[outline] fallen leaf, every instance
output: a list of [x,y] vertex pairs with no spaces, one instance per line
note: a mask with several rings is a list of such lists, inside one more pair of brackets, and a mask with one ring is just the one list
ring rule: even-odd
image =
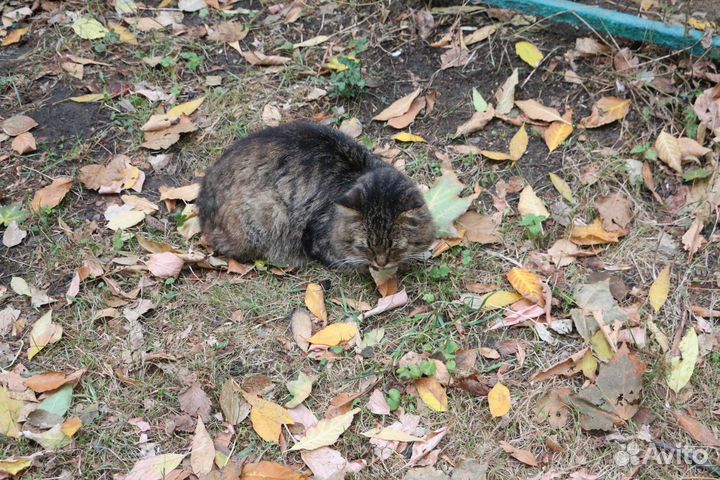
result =
[[307,480],[308,477],[292,469],[276,463],[265,461],[260,461],[262,462],[245,464],[242,471],[242,480]]
[[560,122],[566,124],[572,124],[567,120],[554,108],[546,106],[532,99],[530,100],[515,101],[515,105],[530,119],[545,122]]
[[382,391],[378,389],[375,389],[370,396],[366,408],[372,413],[378,415],[390,415],[391,411],[389,406]]
[[347,135],[352,138],[358,138],[362,133],[362,125],[360,121],[356,117],[352,117],[343,121],[338,129]]
[[208,40],[225,43],[230,43],[237,42],[244,39],[248,35],[249,30],[243,22],[231,21],[224,21],[215,25],[208,35]]
[[600,218],[596,218],[592,224],[588,226],[573,226],[570,231],[570,240],[577,245],[599,245],[609,243],[615,243],[619,242],[619,232],[609,232],[603,228],[602,221]]
[[409,94],[397,100],[371,119],[375,121],[385,121],[404,115],[410,109],[413,102],[421,93],[422,89],[419,88]]
[[232,425],[236,425],[245,419],[250,414],[250,405],[243,399],[239,385],[231,377],[224,382],[220,392],[219,401],[225,420]]
[[527,465],[535,467],[540,466],[535,456],[532,452],[514,447],[506,441],[500,441],[500,445],[503,450],[514,458]]
[[319,284],[311,283],[306,286],[305,300],[305,304],[309,311],[323,322],[327,322],[328,318],[327,312],[324,301],[324,292],[322,288]]
[[518,69],[514,69],[512,74],[496,92],[495,97],[497,101],[495,109],[497,114],[504,115],[509,114],[514,105],[515,99],[514,101],[515,89],[519,81]]
[[557,121],[550,124],[544,131],[543,136],[545,142],[551,154],[555,150],[573,133],[573,127],[571,124]]
[[506,386],[499,382],[498,381],[488,394],[488,403],[491,415],[494,417],[500,417],[505,415],[510,411],[511,405],[511,398],[509,390]]
[[23,155],[29,153],[35,152],[37,149],[36,142],[34,137],[31,132],[22,133],[15,137],[11,143],[11,148],[19,155]]
[[211,401],[207,395],[197,383],[196,383],[179,395],[178,398],[181,410],[192,416],[197,416],[203,419],[203,421],[210,421]]
[[10,223],[4,231],[2,241],[3,245],[9,248],[19,245],[27,235],[26,231],[19,228],[17,221],[13,220]]
[[509,147],[509,152],[510,156],[513,161],[518,161],[523,155],[527,149],[529,140],[524,124],[523,124],[518,131],[513,137],[510,142]]
[[495,25],[485,25],[472,32],[471,34],[463,36],[463,43],[468,46],[485,40],[496,31],[498,27]]
[[414,100],[407,112],[402,115],[389,119],[387,125],[397,129],[402,129],[412,124],[419,113],[426,105],[426,101],[425,97],[419,97]]
[[668,265],[660,272],[650,288],[648,296],[651,305],[655,312],[659,312],[662,307],[667,300],[670,288],[670,266]]
[[330,346],[335,346],[353,339],[358,333],[357,326],[353,323],[334,323],[322,329],[307,339],[308,343]]
[[446,393],[444,388],[435,378],[429,377],[423,377],[415,381],[415,385],[418,391],[419,396],[428,408],[437,412],[448,412],[448,402]]
[[471,118],[464,123],[458,126],[455,133],[455,137],[472,134],[483,129],[495,116],[495,110],[492,105],[488,105],[485,111],[479,112],[474,112]]
[[308,398],[312,390],[313,379],[302,371],[298,373],[298,377],[296,380],[290,381],[286,384],[288,390],[294,397],[284,405],[287,408],[294,408],[301,404],[304,400]]
[[673,415],[680,426],[699,444],[711,447],[720,447],[720,441],[710,428],[709,428],[694,418],[677,411],[674,411]]
[[551,181],[556,190],[561,194],[561,196],[571,203],[576,203],[572,193],[572,190],[566,182],[560,177],[554,173],[550,172],[549,175]]
[[487,311],[503,308],[520,300],[522,296],[515,292],[505,291],[500,291],[492,292],[484,295],[466,294],[461,295],[461,299],[465,305],[473,309],[479,309],[481,308]]
[[633,207],[630,201],[621,193],[615,193],[601,197],[595,201],[595,206],[603,221],[603,228],[607,231],[611,232],[624,230],[630,223],[633,217]]
[[671,168],[677,172],[682,174],[682,151],[677,138],[666,132],[662,131],[657,138],[654,147],[657,152],[659,158]]
[[542,304],[544,303],[544,296],[540,277],[533,273],[525,269],[515,267],[507,273],[507,278],[510,283],[517,292],[532,302]]
[[29,347],[27,353],[28,360],[32,360],[46,345],[59,341],[62,336],[63,330],[62,326],[52,322],[52,310],[50,310],[36,321],[30,333],[29,342]]
[[295,423],[287,410],[279,405],[242,391],[242,395],[251,406],[250,416],[253,428],[260,437],[267,442],[278,443],[280,438],[282,424],[291,425]]
[[[437,460],[437,455],[440,451],[435,449],[448,432],[448,427],[443,427],[428,434],[424,437],[414,443],[411,456],[409,461],[409,465],[423,465],[434,464]],[[436,456],[432,454],[436,452]]]
[[163,252],[149,255],[148,260],[146,264],[150,272],[157,277],[165,279],[178,276],[184,265],[184,260],[176,254],[171,252]]
[[57,450],[71,444],[71,438],[64,434],[61,429],[62,427],[60,423],[48,430],[38,433],[24,430],[22,435],[40,444],[44,448],[48,450]]
[[456,67],[463,67],[468,64],[472,57],[471,57],[467,48],[460,39],[460,41],[453,42],[450,48],[449,48],[440,56],[441,64],[441,70]]
[[0,460],[0,472],[12,475],[17,475],[24,470],[30,467],[33,463],[32,458],[17,457],[11,458],[13,457]]
[[454,172],[450,171],[443,174],[440,178],[436,180],[432,187],[423,194],[436,226],[440,237],[455,236],[455,230],[452,223],[461,215],[466,212],[474,199],[477,198],[477,194],[470,195],[466,197],[460,197],[459,195],[465,187],[459,180]]
[[542,200],[536,194],[532,186],[528,185],[521,191],[520,195],[518,207],[521,216],[534,215],[544,217],[550,217],[550,214]]
[[2,122],[2,129],[4,133],[10,136],[17,136],[30,130],[39,124],[36,121],[30,117],[25,115],[15,115],[9,118],[8,118]]
[[186,202],[192,202],[198,197],[201,187],[201,183],[195,183],[193,184],[168,189],[162,192],[161,191],[160,200],[182,200]]
[[109,22],[108,26],[110,30],[117,34],[121,43],[125,43],[131,45],[138,45],[137,39],[133,33],[129,30],[123,26],[117,23]]
[[109,30],[93,18],[88,16],[82,16],[84,17],[79,17],[73,22],[72,27],[74,31],[80,38],[88,40],[94,40],[104,38]]
[[36,192],[30,206],[33,211],[37,213],[44,208],[53,208],[60,204],[62,200],[72,187],[74,182],[72,178],[68,177],[59,177],[54,179],[50,185],[44,187]]
[[464,238],[470,242],[484,244],[497,243],[501,243],[503,239],[501,232],[493,217],[488,215],[484,215],[471,211],[463,213],[458,219],[456,223],[466,229],[465,230]]
[[312,320],[309,313],[303,309],[298,309],[293,312],[291,320],[291,328],[294,340],[301,350],[307,352],[309,348],[309,344],[308,340],[312,335]]
[[212,470],[215,458],[215,449],[212,438],[209,435],[201,418],[198,418],[196,428],[192,442],[190,457],[191,466],[193,471],[196,475],[203,475],[207,474]]
[[137,461],[130,472],[125,476],[124,480],[161,480],[169,478],[168,474],[177,467],[187,454],[164,454],[162,455],[153,456]]
[[176,118],[182,116],[189,116],[196,111],[199,107],[205,100],[205,96],[200,96],[200,97],[184,103],[178,105],[174,107],[167,112],[167,115],[172,118]]
[[203,9],[208,6],[206,0],[178,0],[178,7],[181,11],[190,12],[195,12]]
[[629,352],[627,345],[623,344],[610,362],[601,367],[595,384],[580,391],[577,395],[570,397],[572,403],[580,412],[580,423],[582,428],[586,430],[611,430],[613,426],[621,424],[633,417],[638,410],[642,391],[642,376],[646,369],[645,365],[633,354]]
[[537,400],[536,407],[536,419],[540,422],[547,421],[552,428],[561,428],[565,426],[570,418],[571,412],[567,405],[569,396],[571,393],[571,389],[564,387],[551,389]]
[[38,289],[32,286],[29,286],[25,280],[19,277],[12,277],[10,284],[12,289],[18,294],[30,297],[32,306],[37,308],[47,304],[55,302],[55,300],[47,295],[46,291]]
[[4,387],[0,387],[0,433],[8,437],[16,438],[20,436],[20,432],[18,422],[21,410],[24,402],[8,397],[8,390]]
[[570,241],[565,239],[560,239],[553,244],[548,250],[548,255],[550,255],[552,262],[559,268],[566,266],[572,263],[576,260],[576,255],[582,252],[582,249]]
[[582,54],[590,56],[610,53],[611,48],[597,41],[596,39],[588,37],[576,38],[576,43],[575,50]]
[[318,448],[328,446],[333,444],[339,439],[340,435],[348,429],[352,422],[354,417],[360,410],[358,407],[344,414],[328,419],[322,419],[313,427],[307,430],[305,436],[292,447],[288,451],[305,450],[314,450]]
[[364,467],[365,461],[348,462],[338,451],[327,447],[323,447],[313,450],[305,450],[300,453],[302,459],[318,479],[337,479],[344,478],[346,474],[356,473]]
[[101,101],[105,98],[105,95],[101,93],[94,93],[92,94],[88,94],[79,96],[69,97],[68,100],[78,103],[89,103]]
[[34,375],[25,379],[24,380],[25,385],[36,393],[40,393],[55,390],[66,384],[77,381],[84,373],[86,369],[81,369],[67,376],[61,372],[47,372]]
[[127,229],[140,223],[145,219],[146,215],[144,212],[140,211],[131,210],[121,212],[116,215],[108,222],[107,227],[114,231]]
[[3,40],[0,46],[4,47],[12,45],[17,43],[21,41],[24,35],[30,30],[27,26],[23,28],[15,29],[8,34]]
[[[291,60],[290,58],[276,55],[266,55],[259,51],[251,52],[244,52],[240,51],[240,53],[247,62],[255,66],[279,66],[287,64]],[[236,44],[238,42],[232,42]],[[239,47],[235,49],[239,50]]]
[[538,48],[533,44],[526,41],[516,42],[515,46],[516,54],[524,61],[529,65],[534,68],[538,67],[544,57]]
[[699,355],[699,340],[694,328],[690,326],[679,344],[680,356],[671,356],[669,359],[669,369],[666,380],[669,388],[677,393],[688,383],[694,371]]
[[380,298],[376,306],[372,309],[360,315],[360,319],[365,319],[372,316],[406,305],[408,301],[408,297],[406,291],[403,289],[398,293]]
[[579,124],[584,128],[596,128],[600,126],[605,125],[624,118],[630,110],[631,100],[625,100],[615,97],[603,97],[593,105],[591,115],[582,119]]
[[556,363],[544,370],[533,375],[530,379],[532,381],[543,381],[556,375],[562,375],[568,377],[582,371],[588,378],[594,378],[594,372],[597,368],[597,363],[593,357],[589,347],[586,347]]
[[402,133],[395,134],[392,138],[397,141],[405,143],[410,143],[427,142],[423,137],[405,132],[400,132]]

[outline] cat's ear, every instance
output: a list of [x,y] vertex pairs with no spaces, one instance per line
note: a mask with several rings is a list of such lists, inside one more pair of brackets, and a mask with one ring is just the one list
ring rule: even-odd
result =
[[337,205],[346,210],[354,212],[359,215],[360,213],[362,201],[362,195],[363,193],[361,187],[356,187],[351,189],[347,192],[337,201]]
[[398,222],[408,227],[413,228],[417,228],[422,224],[428,221],[426,209],[421,205],[420,207],[414,208],[401,212],[398,218]]

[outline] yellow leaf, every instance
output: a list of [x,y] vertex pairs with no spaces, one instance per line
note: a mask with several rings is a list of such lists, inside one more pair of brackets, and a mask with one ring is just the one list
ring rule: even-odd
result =
[[319,331],[308,339],[307,340],[309,343],[330,346],[335,346],[352,339],[357,335],[358,330],[356,325],[352,323],[334,323]]
[[89,40],[100,39],[105,37],[109,30],[92,17],[85,16],[77,18],[73,23],[72,27],[76,34],[81,38]]
[[599,328],[593,335],[590,340],[593,350],[599,359],[604,362],[609,362],[613,357],[615,352],[614,352],[605,335]]
[[557,121],[550,124],[544,133],[544,140],[550,152],[552,152],[560,146],[570,135],[573,131],[572,125],[563,122]]
[[516,43],[516,53],[521,59],[534,68],[538,66],[543,59],[543,55],[535,45],[529,42],[523,41]]
[[448,412],[448,402],[446,393],[444,388],[434,377],[422,377],[415,382],[415,385],[422,400],[429,409],[438,412]]
[[332,57],[330,61],[325,65],[325,67],[331,70],[338,72],[342,72],[348,69],[347,65],[344,64],[339,61],[337,57]]
[[19,437],[20,433],[17,422],[20,415],[21,410],[23,406],[23,402],[13,399],[8,396],[8,392],[5,387],[0,387],[0,434],[10,437]]
[[27,458],[18,458],[14,459],[8,459],[0,460],[0,472],[5,473],[12,475],[16,475],[22,471],[26,469],[32,465],[32,460]]
[[305,300],[305,304],[312,314],[324,322],[327,322],[328,317],[324,301],[324,293],[322,288],[319,284],[311,283],[306,287]]
[[509,153],[492,151],[482,150],[480,152],[483,156],[492,160],[500,161],[509,160],[513,160],[513,157]]
[[511,405],[511,398],[509,389],[504,385],[498,381],[488,394],[488,401],[490,412],[493,417],[500,417],[505,415],[510,411]]
[[348,429],[352,422],[354,417],[360,410],[358,407],[346,413],[329,419],[322,419],[314,426],[306,430],[305,436],[290,449],[290,451],[303,450],[314,450],[318,448],[325,447],[333,444],[339,439],[340,435]]
[[553,173],[549,173],[549,176],[553,185],[556,189],[562,196],[564,198],[570,202],[575,203],[571,188],[569,186],[562,178],[557,175]]
[[27,33],[30,28],[26,27],[24,28],[16,29],[6,36],[3,40],[1,46],[5,47],[19,42],[26,33]]
[[632,100],[625,100],[615,97],[603,97],[593,105],[591,115],[582,119],[579,124],[585,128],[594,128],[614,122],[623,118],[628,114]]
[[244,464],[242,471],[242,480],[307,480],[308,477],[298,472],[287,467],[273,462],[264,461],[257,463]]
[[577,245],[597,245],[609,243],[615,243],[619,242],[619,232],[610,232],[604,229],[602,220],[597,217],[591,225],[583,227],[579,226],[573,226],[570,231],[570,240]]
[[527,149],[529,139],[524,124],[523,124],[518,131],[513,137],[510,142],[509,147],[509,151],[511,158],[515,161],[520,159]]
[[507,275],[507,279],[516,291],[524,297],[533,302],[542,304],[544,300],[540,277],[537,275],[527,270],[514,267]]
[[124,211],[113,216],[107,225],[108,228],[114,231],[127,229],[138,224],[144,220],[146,216],[145,212],[131,210],[133,211]]
[[415,135],[406,132],[402,132],[393,136],[392,138],[397,141],[402,142],[427,142],[423,137]]
[[528,184],[521,192],[519,200],[518,209],[521,215],[521,216],[534,215],[545,217],[551,216],[542,199],[537,196],[532,187]]
[[662,307],[667,300],[670,288],[670,266],[666,266],[660,273],[651,286],[649,290],[649,300],[651,305],[655,312],[659,312]]
[[257,434],[265,441],[278,443],[281,431],[282,424],[290,425],[295,423],[294,422],[288,411],[281,406],[253,395],[251,395],[241,390],[242,395],[252,408],[250,416],[253,427]]
[[27,354],[29,361],[47,345],[59,341],[62,336],[63,330],[62,326],[52,322],[52,309],[35,322],[30,334],[29,347]]
[[677,393],[689,382],[695,367],[699,354],[699,348],[698,337],[694,329],[691,325],[679,344],[680,356],[674,356],[670,358],[670,367],[667,378],[668,387]]
[[520,300],[522,296],[515,292],[501,290],[487,294],[482,301],[484,301],[483,308],[485,310],[493,310],[505,307],[514,303]]
[[123,26],[119,24],[115,23],[109,23],[110,30],[118,34],[120,42],[129,44],[133,45],[137,45],[138,41],[132,32]]
[[587,378],[593,380],[596,376],[596,372],[598,367],[598,363],[590,351],[588,350],[579,362],[577,362],[577,368],[582,371],[583,375]]
[[361,435],[370,438],[390,441],[411,442],[422,440],[422,438],[411,435],[396,428],[389,427],[381,428],[378,427],[361,433]]
[[95,94],[88,94],[74,97],[70,97],[69,100],[79,103],[84,103],[101,101],[105,98],[104,94],[97,93]]
[[177,105],[168,111],[167,115],[171,117],[189,116],[198,109],[200,105],[204,102],[205,96],[201,96],[193,100]]
[[330,37],[326,35],[320,35],[299,43],[293,44],[293,48],[307,47],[311,47],[319,45],[329,39]]
[[61,432],[68,437],[72,437],[82,426],[82,420],[78,417],[72,417],[63,423],[61,427]]

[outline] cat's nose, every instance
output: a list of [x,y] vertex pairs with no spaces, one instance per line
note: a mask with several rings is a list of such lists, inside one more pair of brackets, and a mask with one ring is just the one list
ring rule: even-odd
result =
[[375,263],[376,263],[378,267],[384,267],[388,264],[388,260],[386,255],[377,255],[375,258]]

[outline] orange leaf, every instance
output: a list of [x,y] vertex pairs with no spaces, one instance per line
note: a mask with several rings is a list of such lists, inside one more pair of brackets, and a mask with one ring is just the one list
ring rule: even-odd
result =
[[247,464],[243,466],[242,475],[242,480],[305,480],[309,477],[287,467],[273,462],[265,461]]
[[73,179],[69,177],[58,177],[49,185],[37,191],[31,203],[31,208],[34,212],[38,212],[43,208],[53,208],[61,203],[62,200],[72,187],[73,183]]
[[515,290],[530,301],[540,304],[544,304],[544,299],[540,277],[530,271],[515,267],[507,275],[508,280]]
[[577,226],[573,226],[570,232],[570,240],[577,245],[597,245],[609,243],[615,243],[619,242],[619,237],[621,232],[610,232],[604,229],[602,220],[598,217],[591,225],[583,227]]

